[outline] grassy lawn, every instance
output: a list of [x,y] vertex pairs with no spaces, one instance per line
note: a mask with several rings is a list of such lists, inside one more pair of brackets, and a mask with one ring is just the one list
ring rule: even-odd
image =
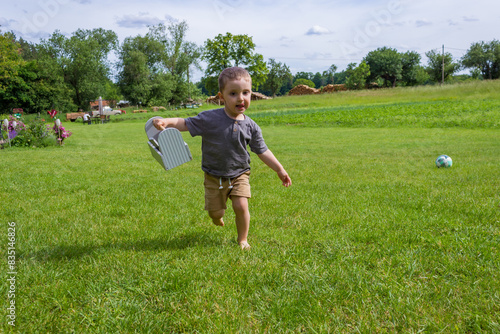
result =
[[[224,229],[213,226],[203,208],[200,139],[184,135],[193,155],[193,161],[165,173],[148,152],[143,124],[151,115],[126,115],[121,121],[89,126],[78,123],[64,123],[73,133],[64,146],[39,149],[6,149],[0,152],[1,211],[0,218],[4,243],[0,250],[6,268],[8,223],[16,223],[16,329],[7,324],[8,291],[7,274],[0,288],[3,321],[0,331],[30,333],[261,333],[303,332],[312,333],[420,333],[500,333],[500,131],[500,100],[497,82],[454,86],[341,93],[322,96],[288,97],[254,103],[248,114],[262,126],[266,142],[292,177],[293,187],[285,189],[275,174],[252,153],[250,251],[241,251],[237,245],[233,213],[229,209]],[[453,157],[453,168],[437,169],[433,162],[440,153]],[[160,115],[184,115],[186,111],[167,111]]]

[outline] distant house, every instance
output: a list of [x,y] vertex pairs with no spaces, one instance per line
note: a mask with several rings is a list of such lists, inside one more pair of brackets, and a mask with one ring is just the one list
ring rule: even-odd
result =
[[[99,101],[97,100],[93,101],[90,101],[90,104],[91,110],[98,110],[99,108]],[[102,105],[103,107],[108,106],[114,102],[113,100],[102,100]]]

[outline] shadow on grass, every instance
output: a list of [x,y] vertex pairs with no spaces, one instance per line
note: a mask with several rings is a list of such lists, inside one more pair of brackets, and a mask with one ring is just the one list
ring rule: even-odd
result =
[[146,239],[134,241],[124,241],[110,242],[102,244],[84,245],[61,245],[45,249],[32,253],[21,253],[19,257],[26,259],[32,259],[43,262],[48,261],[70,260],[88,256],[98,255],[110,251],[127,251],[144,252],[168,250],[180,250],[193,247],[203,247],[220,246],[224,242],[214,236],[206,233],[193,232],[176,236],[151,239]]

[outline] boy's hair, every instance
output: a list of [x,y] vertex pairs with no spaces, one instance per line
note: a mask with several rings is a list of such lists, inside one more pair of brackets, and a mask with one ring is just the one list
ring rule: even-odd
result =
[[225,87],[226,83],[230,80],[235,80],[243,78],[249,80],[251,84],[252,80],[251,77],[249,73],[246,69],[239,67],[231,67],[223,70],[219,76],[218,81],[219,87],[219,91],[222,92]]

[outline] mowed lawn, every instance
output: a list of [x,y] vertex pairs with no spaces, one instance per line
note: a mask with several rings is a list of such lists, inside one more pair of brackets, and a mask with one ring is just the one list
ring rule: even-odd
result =
[[[286,190],[275,174],[252,153],[250,251],[241,251],[237,244],[233,213],[228,209],[225,228],[214,227],[203,209],[200,139],[184,134],[194,160],[166,173],[150,155],[141,119],[89,126],[78,123],[65,123],[73,133],[64,146],[41,149],[7,149],[0,152],[1,224],[6,246],[9,221],[16,223],[16,328],[7,325],[8,282],[1,283],[3,331],[30,333],[352,333],[417,332],[500,333],[500,164],[499,112],[497,99],[478,97],[489,109],[476,112],[494,116],[487,125],[474,123],[473,110],[464,111],[467,126],[433,126],[421,121],[415,127],[398,121],[386,125],[391,116],[384,113],[383,124],[349,126],[331,121],[315,127],[297,121],[297,112],[289,111],[290,122],[265,118],[264,103],[256,104],[255,119],[261,121],[265,140],[292,177],[293,185]],[[437,169],[433,162],[440,153],[453,157],[453,168]],[[311,108],[311,115],[319,110],[324,120],[325,105]],[[384,111],[395,109],[394,104],[386,100],[387,108],[376,107]],[[7,247],[2,245],[0,253],[6,264]],[[409,118],[417,118],[414,107]],[[457,100],[444,101],[453,107]],[[461,104],[474,105],[469,99]],[[276,117],[274,110],[266,117]]]

